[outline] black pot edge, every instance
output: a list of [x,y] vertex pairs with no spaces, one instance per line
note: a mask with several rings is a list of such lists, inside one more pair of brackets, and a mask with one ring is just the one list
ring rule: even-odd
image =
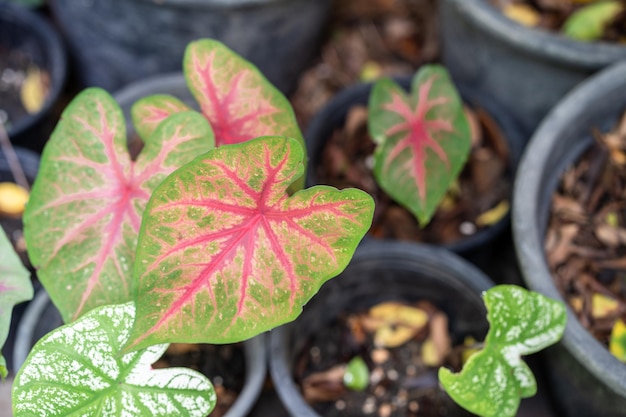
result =
[[[570,132],[573,136],[580,115],[591,111],[595,113],[602,112],[588,103],[602,103],[602,110],[613,105],[612,97],[623,96],[623,89],[626,85],[626,61],[611,66],[595,75],[567,94],[543,121],[533,136],[522,158],[519,169],[525,175],[518,175],[514,187],[512,218],[514,243],[525,283],[531,289],[567,304],[557,289],[549,271],[543,250],[543,235],[539,230],[545,230],[547,219],[547,209],[540,207],[539,200],[550,194],[556,185],[556,179],[551,181],[552,187],[543,187],[544,182],[549,182],[550,173],[545,172],[545,166],[555,169],[564,168],[553,151],[557,132]],[[623,364],[585,330],[568,306],[568,323],[561,344],[593,375],[600,380],[606,382],[608,387],[618,395],[626,398],[626,375]],[[571,149],[570,159],[581,151],[579,146]],[[622,111],[626,100],[620,100],[622,104]]]

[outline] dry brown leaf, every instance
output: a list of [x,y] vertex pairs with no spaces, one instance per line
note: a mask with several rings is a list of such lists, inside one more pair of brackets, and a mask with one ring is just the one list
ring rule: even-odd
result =
[[314,373],[306,377],[302,382],[302,390],[305,400],[309,402],[328,401],[333,401],[345,394],[346,390],[343,382],[343,378],[345,373],[345,364],[334,366],[328,370]]

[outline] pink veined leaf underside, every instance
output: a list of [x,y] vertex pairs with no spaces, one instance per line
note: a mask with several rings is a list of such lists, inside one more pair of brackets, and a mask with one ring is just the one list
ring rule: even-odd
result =
[[369,195],[357,189],[340,190],[325,186],[318,186],[287,195],[287,187],[303,173],[302,155],[304,151],[295,139],[281,137],[262,137],[241,144],[219,147],[173,173],[156,190],[147,206],[139,239],[135,275],[137,318],[127,349],[132,350],[164,341],[198,343],[229,343],[243,340],[294,319],[323,283],[341,272],[347,265],[357,245],[370,226],[373,214],[373,201]]
[[[218,41],[210,39],[202,39],[189,44],[186,49],[183,62],[183,68],[187,84],[198,104],[202,113],[210,123],[215,133],[216,146],[239,143],[261,136],[284,136],[297,139],[304,148],[304,140],[290,103],[282,93],[272,85],[254,65],[241,57]],[[138,101],[132,108],[133,119],[138,131],[144,139],[159,122],[175,112],[187,110],[187,106],[176,98],[160,94],[157,99],[149,97]],[[292,192],[304,186],[304,176],[291,187]],[[308,159],[303,155],[305,164]]]
[[471,147],[471,140],[468,123],[464,114],[462,103],[445,69],[436,65],[423,66],[413,79],[412,93],[409,97],[397,84],[390,80],[382,80],[375,85],[370,97],[369,112],[369,130],[378,145],[375,154],[374,173],[381,188],[395,200],[412,212],[423,227],[427,224],[441,200],[464,166]]
[[135,161],[131,161],[126,142],[126,129],[123,113],[111,96],[103,90],[92,88],[80,93],[68,106],[44,150],[39,173],[34,185],[24,217],[26,238],[32,263],[38,268],[38,276],[67,323],[99,305],[123,303],[131,299],[131,282],[136,242],[143,211],[151,193],[164,177],[183,164],[214,147],[212,131],[204,118],[194,112],[179,113],[167,119],[154,131]]

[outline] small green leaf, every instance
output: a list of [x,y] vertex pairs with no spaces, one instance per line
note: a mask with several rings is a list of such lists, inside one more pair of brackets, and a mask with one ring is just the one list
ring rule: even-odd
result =
[[362,391],[366,389],[369,383],[369,370],[366,363],[360,356],[356,356],[347,364],[343,379],[344,385],[349,389],[356,391]]
[[[9,331],[13,306],[21,302],[31,299],[33,295],[33,288],[30,279],[30,273],[25,269],[3,229],[0,228],[0,348],[4,345]],[[0,354],[0,378],[4,379],[8,373],[5,360]]]
[[375,152],[374,174],[381,188],[394,200],[408,209],[418,220],[422,227],[427,224],[465,164],[471,147],[471,135],[461,99],[445,68],[438,65],[426,65],[419,70],[413,79],[411,95],[407,95],[401,87],[389,79],[384,79],[374,84],[368,106],[368,127],[373,140],[378,144]]
[[606,25],[623,10],[623,4],[619,1],[600,1],[592,3],[581,8],[572,14],[563,24],[562,31],[565,35],[571,38],[582,41],[594,41],[600,39],[602,36]]
[[622,362],[626,362],[626,324],[621,320],[617,320],[612,329],[610,338],[609,349],[612,354]]
[[439,379],[444,388],[455,402],[470,411],[484,417],[502,417],[515,416],[521,399],[533,396],[536,392],[536,382],[532,372],[520,357],[531,354],[557,342],[562,336],[566,323],[566,311],[563,304],[536,293],[511,285],[500,285],[490,289],[484,295],[490,329],[486,337],[484,349],[471,356],[460,373],[453,373],[445,368],[439,368]]
[[133,303],[100,307],[89,312],[73,323],[59,328],[45,336],[35,345],[15,380],[12,394],[14,417],[47,416],[112,416],[167,416],[204,417],[215,407],[216,396],[210,381],[202,374],[187,368],[172,368],[155,370],[150,367],[166,350],[167,345],[155,345],[146,349],[122,355],[119,349],[126,343],[136,313]]

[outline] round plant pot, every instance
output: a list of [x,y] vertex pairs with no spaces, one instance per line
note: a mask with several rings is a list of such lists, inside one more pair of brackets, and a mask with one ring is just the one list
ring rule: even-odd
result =
[[[51,301],[48,295],[44,290],[39,290],[29,305],[19,324],[13,357],[13,362],[17,369],[24,363],[31,349],[38,340],[49,332],[63,325],[61,315]],[[244,349],[246,368],[244,387],[233,404],[224,417],[246,417],[259,397],[266,375],[266,338],[265,333],[244,342]]]
[[526,27],[507,18],[487,0],[441,0],[440,5],[440,28],[442,59],[456,82],[471,84],[479,91],[489,93],[515,115],[529,137],[546,114],[567,91],[596,71],[626,57],[626,47],[604,42],[578,42],[555,33]]
[[[514,241],[524,280],[528,287],[555,299],[565,302],[555,284],[546,260],[544,244],[552,196],[565,169],[575,161],[592,142],[592,130],[609,131],[615,124],[626,106],[626,63],[620,63],[604,70],[574,89],[551,111],[533,136],[520,164],[518,177],[514,189],[512,221]],[[562,341],[545,351],[548,374],[555,404],[559,407],[560,415],[570,417],[581,416],[623,416],[626,409],[626,365],[620,362],[581,325],[572,310],[568,307],[568,322]]]
[[284,92],[289,92],[295,87],[298,76],[309,64],[320,43],[330,4],[329,0],[137,0],[84,1],[80,0],[50,0],[51,9],[67,38],[81,81],[88,86],[100,86],[112,92],[131,82],[154,74],[181,70],[183,54],[187,44],[200,38],[212,38],[222,42],[258,66],[271,82]]
[[[481,298],[481,293],[493,285],[484,274],[454,254],[442,248],[403,242],[370,241],[363,244],[358,248],[351,262],[343,273],[326,283],[315,297],[305,306],[301,315],[296,321],[273,330],[269,336],[270,354],[270,371],[278,395],[292,417],[320,417],[318,413],[305,401],[292,375],[297,356],[304,348],[308,339],[317,332],[324,332],[329,324],[342,314],[361,311],[384,301],[415,302],[419,300],[429,300],[448,316],[450,334],[453,344],[462,342],[465,336],[471,335],[477,340],[483,340],[487,330],[486,311]],[[469,415],[460,409],[456,408],[445,415]]]
[[[0,51],[4,50],[7,55],[2,58],[16,65],[25,66],[16,73],[8,62],[1,62],[0,101],[3,107],[8,105],[9,99],[16,104],[3,109],[7,114],[0,115],[0,119],[6,124],[8,135],[13,143],[40,152],[53,127],[56,116],[54,106],[58,102],[64,87],[67,71],[66,55],[64,46],[58,33],[48,22],[34,11],[22,5],[10,2],[0,2]],[[19,92],[10,80],[27,75],[28,68],[38,67],[41,73],[47,78],[47,93],[40,109],[32,114],[22,107]],[[8,117],[8,124],[3,120]]]
[[[309,160],[306,181],[308,186],[320,184],[315,171],[321,162],[323,149],[327,142],[332,136],[334,131],[344,125],[349,111],[355,105],[367,106],[372,84],[361,83],[347,88],[341,91],[316,114],[311,121],[305,133],[305,138]],[[473,107],[479,107],[485,110],[493,119],[506,139],[509,153],[508,172],[512,182],[522,150],[524,140],[520,129],[515,121],[493,100],[487,94],[479,94],[473,89],[462,85],[457,87],[465,103]],[[442,245],[448,249],[478,264],[489,261],[485,255],[489,253],[492,245],[498,236],[508,229],[510,224],[510,217],[508,213],[495,223],[461,239]],[[396,80],[402,87],[408,90],[411,82],[410,78],[404,77]],[[365,239],[371,239],[368,234]]]

